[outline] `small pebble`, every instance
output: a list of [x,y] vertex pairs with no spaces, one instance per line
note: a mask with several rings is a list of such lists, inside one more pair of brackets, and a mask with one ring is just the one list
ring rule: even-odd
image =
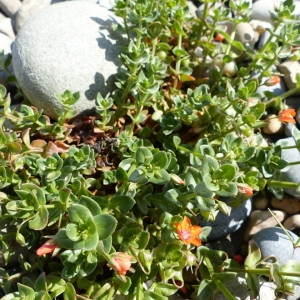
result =
[[292,231],[293,230],[298,229],[296,228],[300,228],[300,214],[297,214],[293,215],[289,217],[283,222],[283,226],[287,229]]
[[226,63],[225,63],[223,68],[222,70],[222,74],[224,74],[226,76],[230,77],[234,77],[236,75],[237,69],[236,63],[233,60],[232,62]]
[[299,199],[285,195],[283,199],[282,200],[274,198],[272,198],[271,203],[274,208],[281,210],[287,213],[288,214],[295,214],[299,212],[300,212],[300,199]]
[[[247,228],[245,232],[245,241],[248,241],[250,237],[263,229],[276,226],[277,222],[270,212],[265,210],[255,210],[251,212],[249,219]],[[279,223],[283,221],[286,215],[286,213],[282,211],[276,210],[272,210],[273,213],[279,221]]]
[[[287,85],[288,89],[292,89],[296,87],[297,86],[296,77],[296,76],[299,72],[300,67],[300,63],[297,61],[286,61],[284,62],[278,66],[278,70],[285,76],[283,77],[286,85]],[[299,96],[299,92],[295,94],[298,94]]]
[[8,17],[12,17],[22,5],[21,1],[17,0],[0,0],[0,8]]
[[256,210],[260,210],[265,209],[268,205],[269,203],[269,199],[267,197],[261,196],[263,197],[258,197],[254,199],[253,205]]
[[266,124],[262,129],[265,134],[275,134],[279,133],[283,131],[284,127],[282,123],[279,119],[275,114],[272,114],[268,116],[267,117],[265,120]]

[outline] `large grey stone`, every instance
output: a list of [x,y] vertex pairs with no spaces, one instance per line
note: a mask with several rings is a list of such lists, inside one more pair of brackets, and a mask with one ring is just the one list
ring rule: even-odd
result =
[[[266,258],[270,256],[275,256],[280,266],[286,264],[288,260],[300,260],[300,248],[293,248],[293,244],[283,230],[279,227],[274,227],[268,228],[263,229],[257,233],[251,239],[257,244],[260,249],[262,256],[262,258]],[[299,237],[292,232],[287,230],[291,237],[292,237],[293,241],[297,241]]]
[[[300,164],[296,164],[294,165],[290,165],[288,169],[281,172],[280,180],[284,181],[299,183],[300,185]],[[295,162],[299,162],[300,160],[300,151],[296,148],[292,148],[288,149],[283,149],[280,157],[290,163]],[[289,138],[282,139],[277,142],[277,144],[280,144],[286,146],[290,146],[294,147],[295,145],[295,141],[293,137],[287,137]],[[300,197],[300,193],[295,190],[296,189],[287,188],[286,187],[285,192],[292,196],[296,197]]]
[[74,107],[78,114],[95,108],[95,99],[98,92],[105,96],[111,92],[114,87],[114,76],[118,71],[120,64],[118,57],[120,44],[122,44],[122,38],[113,27],[119,21],[110,11],[96,4],[78,1],[67,1],[46,7],[26,22],[18,34],[12,50],[14,71],[19,84],[31,103],[42,110],[52,118],[57,118],[56,110],[61,109],[61,105],[54,95],[56,93],[63,93],[66,89],[75,92],[80,91],[81,97]]
[[252,206],[252,200],[250,199],[243,203],[243,204],[236,208],[231,210],[230,216],[221,212],[220,211],[214,221],[207,221],[200,215],[198,219],[200,226],[204,227],[205,226],[211,227],[211,231],[207,238],[208,241],[216,240],[225,237],[230,234],[240,229],[245,220],[247,219],[250,214]]

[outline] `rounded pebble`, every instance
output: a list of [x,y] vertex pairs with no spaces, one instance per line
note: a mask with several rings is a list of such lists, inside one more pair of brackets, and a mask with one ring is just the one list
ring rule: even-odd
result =
[[256,210],[260,210],[264,209],[268,206],[269,202],[269,199],[266,197],[259,197],[255,198],[255,199],[253,203],[253,205]]
[[266,124],[262,129],[265,134],[274,134],[279,133],[283,131],[284,127],[282,123],[275,114],[272,114],[268,116],[267,117],[265,120]]
[[[251,241],[253,241],[257,244],[260,249],[262,256],[262,258],[266,258],[270,256],[276,256],[279,265],[283,265],[286,264],[288,260],[300,260],[300,248],[294,249],[292,242],[290,241],[288,237],[283,230],[279,227],[272,227],[263,229],[257,233],[253,236]],[[295,242],[300,238],[291,231],[287,231]]]
[[253,200],[249,199],[240,206],[236,208],[231,210],[231,212],[229,216],[221,212],[218,213],[214,221],[207,221],[200,215],[198,219],[199,221],[199,225],[203,227],[208,225],[212,229],[210,233],[207,237],[207,240],[210,241],[222,238],[240,229],[242,225],[249,215],[251,211],[252,205],[252,201]]
[[286,229],[290,230],[294,230],[298,228],[300,228],[300,214],[296,214],[294,215],[293,215],[287,218],[283,223],[283,225]]
[[[270,212],[265,210],[255,210],[251,212],[248,223],[247,228],[245,232],[245,241],[249,240],[250,237],[263,229],[276,226],[278,224],[277,223],[276,219],[272,216]],[[279,221],[279,223],[283,221],[286,215],[285,212],[284,212],[277,210],[272,210],[273,213]]]
[[[299,163],[294,165],[290,165],[288,169],[281,172],[280,176],[280,180],[290,182],[296,183],[300,183],[300,167]],[[281,153],[281,158],[286,161],[290,163],[300,161],[300,153],[298,149],[296,148],[292,148],[288,149],[283,149]],[[295,146],[295,141],[293,137],[287,137],[289,138],[282,139],[276,142],[278,144],[286,146]],[[294,197],[300,197],[300,193],[296,191],[296,189],[289,188],[285,188],[284,191],[290,195]]]
[[272,198],[271,203],[273,207],[281,210],[287,213],[288,214],[295,214],[299,212],[300,212],[300,199],[294,198],[295,197],[290,197],[285,195],[283,198],[283,199]]
[[119,55],[122,38],[113,28],[119,20],[108,10],[96,4],[78,1],[67,1],[46,7],[27,21],[18,34],[12,50],[14,72],[20,86],[31,103],[39,109],[43,109],[45,114],[55,119],[57,118],[57,111],[63,109],[55,94],[61,94],[66,90],[73,92],[80,92],[80,100],[73,106],[77,114],[89,111],[95,107],[95,99],[98,92],[105,96],[114,88],[114,76],[118,71],[120,64]]

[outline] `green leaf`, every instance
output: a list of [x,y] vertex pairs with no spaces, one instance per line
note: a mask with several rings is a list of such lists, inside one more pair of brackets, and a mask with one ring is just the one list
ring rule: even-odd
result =
[[34,184],[30,183],[25,183],[21,185],[21,190],[16,190],[16,193],[23,199],[28,199],[32,198],[37,201],[38,204],[42,206],[45,205],[46,201],[44,193],[42,189],[38,186]]
[[136,152],[136,156],[135,156],[137,164],[140,165],[149,166],[153,159],[153,155],[152,153],[148,148],[144,147],[140,147]]
[[122,280],[117,277],[113,277],[113,282],[118,286],[118,290],[123,294],[126,295],[132,283],[130,277],[125,276],[125,280]]
[[128,176],[128,175],[124,169],[120,167],[116,170],[116,177],[117,181],[122,182],[123,182],[127,181],[129,177]]
[[131,222],[133,223],[128,223],[124,225],[118,233],[117,239],[118,243],[125,245],[131,245],[139,249],[144,249],[147,245],[149,241],[150,237],[150,236],[149,232],[143,231],[142,227],[140,224]]
[[[66,229],[60,229],[62,230],[58,231],[54,237],[54,239],[58,245],[64,248],[78,250],[78,249],[85,250],[91,250],[95,249],[98,243],[99,239],[97,234],[83,235],[81,235],[81,239],[77,241],[74,241],[70,239],[67,233]],[[80,231],[78,230],[77,229],[76,234]],[[71,234],[71,232],[68,233]]]
[[161,169],[166,169],[168,166],[170,162],[169,158],[166,152],[160,151],[156,153],[155,153],[153,157],[153,159],[151,163],[153,165],[156,167],[159,167]]
[[[300,261],[296,260],[288,260],[286,264],[281,266],[280,267],[280,272],[285,272],[286,274],[282,276],[285,280],[299,284],[300,284]],[[292,276],[288,275],[288,273],[294,274]]]
[[228,164],[224,164],[217,170],[213,173],[212,178],[214,180],[220,180],[218,179],[224,180],[228,182],[232,181],[236,175],[236,168],[232,165]]
[[32,288],[27,286],[20,283],[17,283],[19,294],[21,299],[31,300],[35,300],[35,292]]
[[202,183],[197,184],[194,190],[197,195],[203,197],[208,198],[212,198],[214,195],[217,188],[215,188],[212,190],[208,187],[210,187],[209,185],[207,186],[204,182],[200,182]]
[[263,115],[265,111],[265,104],[260,102],[261,103],[258,103],[250,108],[250,114],[254,116],[257,120],[261,118]]
[[5,87],[5,86],[0,84],[0,101],[2,101],[5,97],[7,93],[7,91]]
[[66,300],[72,300],[77,299],[76,292],[74,287],[71,283],[67,282],[69,283],[66,283],[65,287],[65,291],[63,295],[63,299]]
[[244,265],[246,269],[250,269],[255,268],[261,259],[261,252],[257,244],[252,240],[250,242],[249,240],[248,246],[249,250],[248,251],[248,255],[245,260],[244,263]]
[[232,40],[231,45],[239,50],[244,51],[245,49],[244,45],[240,42],[235,40]]
[[80,204],[72,204],[68,209],[70,221],[73,223],[78,224],[85,224],[88,220],[92,220],[93,218],[93,216],[89,209],[84,206]]
[[84,195],[82,195],[79,200],[79,203],[85,207],[89,209],[89,210],[93,216],[100,214],[101,214],[102,211],[99,205],[96,201],[89,197]]
[[49,215],[48,211],[45,207],[41,207],[36,215],[33,219],[29,221],[29,228],[36,230],[41,230],[45,228],[47,226],[48,222]]
[[81,231],[79,230],[77,225],[72,223],[68,224],[67,223],[66,229],[66,233],[69,239],[72,241],[76,242],[80,240],[81,238]]
[[246,273],[246,279],[247,287],[251,296],[252,299],[256,299],[257,298],[259,294],[260,286],[259,276],[255,274],[250,273]]
[[115,209],[120,212],[123,213],[125,213],[131,210],[135,203],[135,200],[131,197],[124,195],[117,195],[110,199],[109,206],[110,209]]
[[94,217],[94,221],[96,225],[96,227],[98,234],[100,240],[104,240],[110,236],[115,230],[117,225],[117,221],[113,216],[106,214],[102,214]]
[[160,185],[164,184],[168,181],[170,181],[170,177],[169,173],[165,170],[163,169],[159,169],[161,170],[154,170],[153,176],[149,176],[149,181],[155,184],[159,184]]
[[207,279],[203,279],[198,286],[197,295],[198,299],[210,299],[212,298],[214,293],[216,289],[216,286],[211,280]]
[[155,291],[160,293],[161,295],[166,296],[170,296],[174,294],[175,294],[178,289],[177,287],[172,284],[165,283],[159,282],[158,282],[155,287]]
[[220,190],[216,191],[216,194],[220,196],[226,197],[230,197],[235,196],[238,194],[238,189],[236,183],[232,182],[228,182],[230,183],[222,184],[220,186]]

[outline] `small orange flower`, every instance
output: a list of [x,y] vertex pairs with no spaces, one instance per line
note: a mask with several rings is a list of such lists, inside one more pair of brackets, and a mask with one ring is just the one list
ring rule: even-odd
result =
[[272,76],[272,77],[268,79],[265,83],[265,85],[269,86],[273,86],[279,83],[280,83],[281,80],[279,76]]
[[253,194],[253,188],[251,186],[247,185],[246,186],[240,187],[239,188],[240,192],[248,196],[252,196]]
[[52,253],[57,247],[57,245],[55,244],[53,239],[50,239],[47,241],[40,247],[36,250],[36,254],[39,256],[42,256],[46,254]]
[[131,259],[133,258],[132,256],[122,252],[116,252],[111,255],[111,259],[108,263],[110,267],[114,269],[119,275],[126,275],[126,272],[130,269],[131,265]]
[[189,218],[185,216],[182,222],[181,223],[177,222],[174,224],[177,230],[178,237],[182,240],[184,244],[194,244],[195,246],[199,246],[201,245],[201,241],[199,237],[200,233],[202,232],[202,228],[199,226],[195,226],[191,225],[191,222]]
[[282,122],[286,122],[296,124],[296,122],[294,118],[296,115],[296,113],[294,109],[288,109],[281,111],[279,114],[279,120]]
[[217,33],[214,39],[215,41],[219,42],[223,42],[225,39],[223,35],[219,33]]

